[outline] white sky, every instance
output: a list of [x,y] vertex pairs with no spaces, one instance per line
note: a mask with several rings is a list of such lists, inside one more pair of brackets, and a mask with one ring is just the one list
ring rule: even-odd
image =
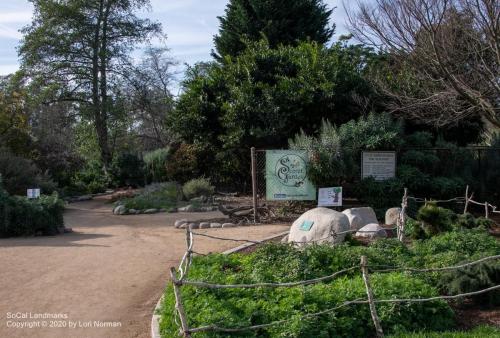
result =
[[[213,37],[218,31],[219,24],[217,16],[222,16],[228,0],[151,0],[151,10],[143,15],[162,23],[163,30],[167,35],[167,45],[171,50],[172,56],[181,64],[193,64],[200,61],[206,61],[211,59],[210,53],[213,48]],[[18,30],[24,26],[30,23],[32,12],[32,5],[25,0],[0,0],[0,75],[5,75],[16,71],[19,67],[16,47],[18,46],[21,35]],[[337,24],[336,36],[346,33],[345,22],[345,15],[341,0],[326,0],[325,2],[330,8],[337,7],[334,11],[331,21]]]

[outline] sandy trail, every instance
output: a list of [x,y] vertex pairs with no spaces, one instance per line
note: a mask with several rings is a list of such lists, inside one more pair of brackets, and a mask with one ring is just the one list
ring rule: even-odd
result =
[[[74,233],[50,237],[0,239],[0,337],[148,337],[152,311],[167,281],[169,267],[177,265],[185,250],[185,231],[173,228],[173,223],[176,219],[185,218],[192,220],[221,217],[218,212],[207,213],[113,216],[108,205],[102,197],[92,201],[71,204],[65,214],[66,225],[73,228]],[[264,226],[197,230],[225,237],[260,239],[287,230],[286,225],[268,225]],[[237,246],[237,243],[197,237],[194,250],[203,253],[221,251]],[[37,314],[52,314],[64,317],[60,319],[42,318],[31,318]],[[17,328],[12,325],[29,327]],[[113,325],[117,327],[99,327]]]

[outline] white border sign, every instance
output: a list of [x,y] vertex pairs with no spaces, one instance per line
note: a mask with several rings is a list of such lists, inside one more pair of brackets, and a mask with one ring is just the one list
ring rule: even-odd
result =
[[364,151],[362,154],[361,173],[362,179],[369,177],[373,177],[376,181],[381,181],[385,180],[396,177],[396,152],[392,151],[369,151],[371,152]]
[[342,206],[342,187],[331,187],[327,188],[319,188],[318,193],[318,206],[321,207],[338,206]]
[[39,198],[40,196],[40,189],[27,189],[27,198],[32,199]]

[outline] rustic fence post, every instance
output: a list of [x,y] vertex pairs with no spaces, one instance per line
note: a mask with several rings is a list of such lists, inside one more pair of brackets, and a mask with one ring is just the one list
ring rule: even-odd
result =
[[177,280],[175,268],[172,267],[170,270],[171,278],[173,285],[174,294],[175,298],[175,307],[179,315],[180,320],[181,324],[181,335],[186,338],[190,338],[191,336],[189,330],[187,319],[184,308],[182,304],[182,300],[181,296],[180,287],[183,284]]
[[404,231],[406,219],[406,212],[408,196],[408,191],[406,187],[404,190],[404,194],[402,200],[401,206],[401,210],[397,220],[397,237],[399,241],[403,242],[404,240]]
[[252,197],[254,216],[254,223],[256,223],[259,221],[257,203],[257,175],[256,170],[257,172],[256,163],[256,152],[255,147],[251,147],[251,166],[252,188]]
[[366,289],[371,316],[376,329],[376,337],[384,337],[384,335],[380,322],[376,309],[374,301],[374,298],[370,283],[367,265],[367,260],[366,256],[361,256],[361,269]]
[[466,214],[468,209],[469,199],[469,185],[466,186],[465,199],[465,205],[463,214]]
[[485,218],[488,219],[489,219],[489,207],[488,202],[485,202]]

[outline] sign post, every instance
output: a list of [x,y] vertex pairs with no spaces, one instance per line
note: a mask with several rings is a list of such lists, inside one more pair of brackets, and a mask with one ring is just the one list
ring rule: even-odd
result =
[[307,151],[287,150],[266,150],[266,200],[316,200],[316,187],[311,183],[307,177],[308,161]]

